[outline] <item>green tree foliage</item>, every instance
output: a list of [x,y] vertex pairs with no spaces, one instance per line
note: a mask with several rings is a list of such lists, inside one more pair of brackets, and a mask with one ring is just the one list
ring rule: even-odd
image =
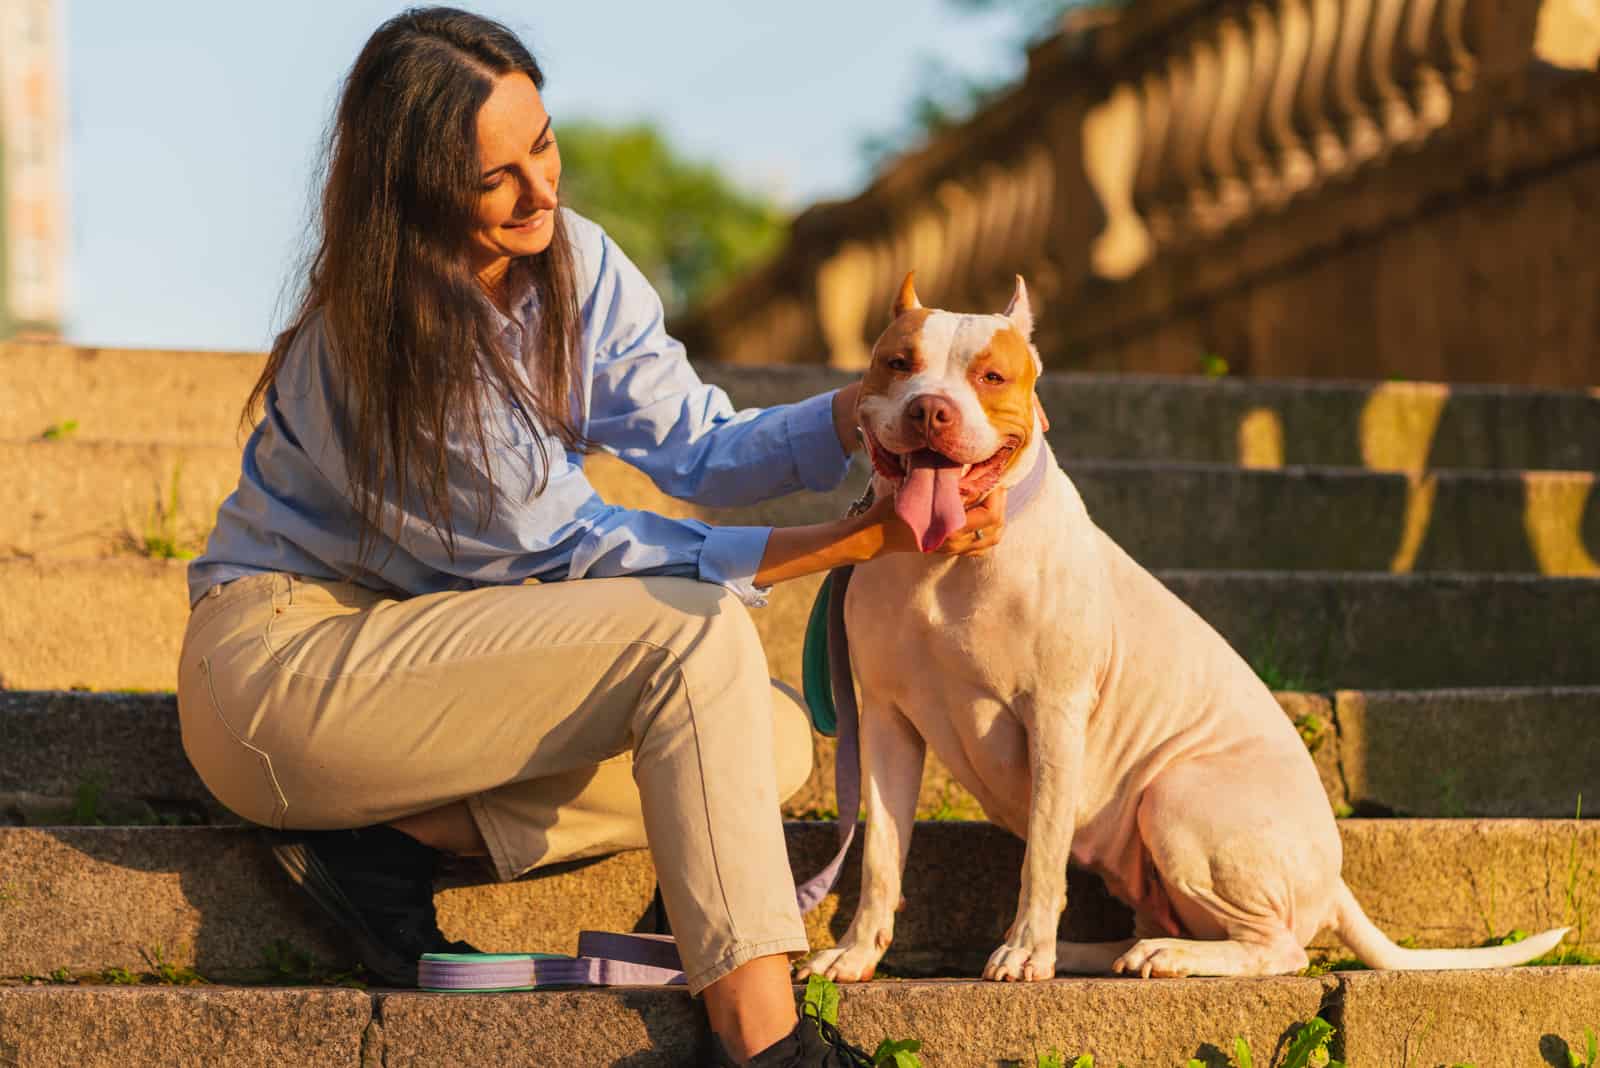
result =
[[[861,140],[860,151],[869,166],[877,168],[896,155],[942,131],[963,122],[1011,86],[1013,79],[1005,76],[973,76],[963,72],[938,55],[923,55],[918,62],[918,87],[909,106],[907,119],[896,129],[868,135]],[[1003,16],[1011,23],[1011,45],[1019,54],[1056,31],[1064,15],[1075,7],[1116,6],[1133,0],[945,0],[945,7],[959,16]]]
[[787,216],[773,200],[739,189],[715,166],[685,159],[648,123],[615,126],[579,121],[561,124],[556,131],[562,158],[563,201],[604,227],[658,289],[670,314],[689,306],[775,250],[787,231]]

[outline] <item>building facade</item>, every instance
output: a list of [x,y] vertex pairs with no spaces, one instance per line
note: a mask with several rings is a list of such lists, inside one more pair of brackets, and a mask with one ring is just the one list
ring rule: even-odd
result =
[[0,4],[0,338],[23,336],[58,336],[64,316],[67,237],[65,204],[64,123],[60,62],[64,0],[3,0]]

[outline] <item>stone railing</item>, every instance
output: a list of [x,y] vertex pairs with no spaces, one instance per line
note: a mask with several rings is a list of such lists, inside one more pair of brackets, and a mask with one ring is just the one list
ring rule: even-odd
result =
[[[1161,305],[1201,299],[1179,278],[1146,278],[1151,263],[1192,256],[1231,234],[1269,229],[1299,205],[1347,192],[1366,176],[1406,166],[1434,141],[1469,135],[1525,93],[1539,59],[1558,54],[1565,65],[1593,67],[1600,31],[1583,0],[1203,0],[1149,0],[1116,12],[1083,13],[1031,53],[1024,82],[963,126],[888,167],[857,199],[815,208],[798,218],[790,242],[777,258],[677,324],[695,354],[738,363],[825,361],[842,368],[861,367],[906,269],[918,270],[918,291],[929,304],[971,310],[1001,307],[1016,272],[1025,274],[1055,331],[1045,358],[1054,364],[1082,363],[1083,337],[1060,325],[1071,318],[1106,334],[1167,313]],[[1270,251],[1252,250],[1249,270],[1265,273],[1306,254],[1305,244],[1275,240]],[[1158,290],[1125,299],[1132,278]],[[1353,204],[1346,214],[1376,219],[1372,204]],[[1348,236],[1322,226],[1324,246]]]
[[1085,165],[1108,219],[1092,250],[1095,274],[1110,278],[1128,277],[1160,246],[1205,238],[1398,152],[1416,148],[1464,107],[1480,107],[1472,91],[1519,74],[1532,58],[1539,5],[1471,0],[1271,0],[1199,6],[1185,18],[1145,26],[1131,19],[1106,28],[1101,50],[1122,68],[1105,100],[1091,112],[1083,128]]

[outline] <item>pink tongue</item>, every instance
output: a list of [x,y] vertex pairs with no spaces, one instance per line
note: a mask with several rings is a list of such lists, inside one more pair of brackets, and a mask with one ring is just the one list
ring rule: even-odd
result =
[[952,534],[965,526],[965,511],[960,494],[960,465],[930,450],[922,450],[904,457],[908,472],[896,493],[895,506],[897,513],[915,533],[922,551],[927,552],[938,548]]

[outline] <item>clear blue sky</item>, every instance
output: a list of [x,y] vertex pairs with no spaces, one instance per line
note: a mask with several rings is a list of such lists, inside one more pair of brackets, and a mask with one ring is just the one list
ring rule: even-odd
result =
[[[383,19],[409,5],[393,0],[283,0],[246,4],[230,0],[64,0],[70,214],[68,337],[85,344],[258,349],[267,345],[280,315],[279,299],[304,233],[313,159],[341,78],[367,36]],[[774,192],[791,206],[852,194],[865,182],[858,146],[863,135],[897,128],[918,85],[918,66],[931,54],[970,74],[1016,73],[1022,65],[1009,19],[956,14],[941,0],[813,0],[804,4],[694,0],[640,3],[467,2],[460,4],[506,22],[529,44],[547,73],[546,97],[554,118],[654,119],[687,154],[718,162],[744,184]]]

